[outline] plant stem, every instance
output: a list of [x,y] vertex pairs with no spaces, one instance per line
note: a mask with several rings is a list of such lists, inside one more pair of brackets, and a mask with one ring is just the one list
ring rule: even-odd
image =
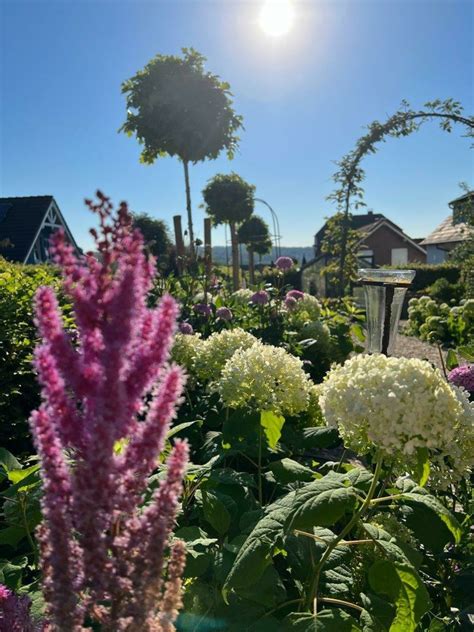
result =
[[[331,546],[331,542],[326,539],[304,531],[299,530],[295,530],[294,534],[298,536],[299,535],[305,536],[310,538],[324,543]],[[372,543],[372,540],[368,539],[359,539],[355,540],[341,540],[336,546],[349,546],[361,544]]]
[[448,376],[446,368],[446,366],[442,352],[441,346],[439,342],[437,342],[437,346],[439,354],[440,360],[442,367],[443,373],[446,380],[448,381]]
[[337,537],[331,542],[322,557],[316,568],[315,574],[308,595],[307,603],[308,609],[312,607],[315,615],[317,611],[317,599],[321,572],[326,562],[333,551],[350,531],[363,515],[369,506],[372,498],[375,492],[382,467],[383,456],[379,453],[377,456],[375,471],[368,494],[360,508],[354,513],[350,521]]
[[357,610],[362,613],[364,609],[356,604],[343,600],[332,598],[322,598],[318,599],[322,602],[327,603],[337,604],[352,608]]
[[39,562],[38,550],[34,541],[33,540],[28,524],[26,514],[25,500],[23,495],[19,493],[19,498],[23,523],[24,528],[26,532],[26,536],[32,550],[34,558],[34,565],[37,570],[38,567],[38,560]]

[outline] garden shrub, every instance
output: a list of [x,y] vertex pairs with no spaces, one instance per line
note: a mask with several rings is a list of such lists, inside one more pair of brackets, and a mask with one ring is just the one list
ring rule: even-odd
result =
[[426,264],[413,262],[409,264],[397,266],[386,266],[390,269],[410,269],[416,271],[416,275],[410,287],[413,292],[424,292],[427,287],[432,285],[439,279],[445,279],[450,283],[456,283],[460,280],[461,274],[461,268],[458,264],[448,262],[440,264]]
[[437,342],[448,345],[457,346],[472,342],[474,338],[474,299],[462,300],[459,305],[451,307],[446,303],[439,304],[433,299],[427,296],[419,298],[412,298],[409,302],[408,314],[409,318],[406,332],[411,335],[415,335],[428,342]]
[[444,277],[437,279],[434,283],[426,288],[425,293],[439,303],[458,304],[465,296],[465,287],[463,283],[459,282],[455,283],[451,283]]
[[[0,257],[0,385],[0,444],[18,455],[31,450],[31,441],[27,422],[30,412],[39,404],[39,390],[31,363],[33,350],[37,337],[33,321],[33,296],[39,286],[50,286],[58,290],[59,280],[57,272],[51,265],[27,265],[12,263]],[[62,305],[66,305],[65,299],[61,299]]]

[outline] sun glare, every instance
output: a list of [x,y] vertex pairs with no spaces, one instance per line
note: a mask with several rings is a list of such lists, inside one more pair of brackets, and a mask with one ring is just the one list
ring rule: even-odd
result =
[[276,37],[283,35],[289,31],[293,23],[295,15],[293,3],[291,0],[265,0],[259,15],[259,23],[261,28],[267,35]]

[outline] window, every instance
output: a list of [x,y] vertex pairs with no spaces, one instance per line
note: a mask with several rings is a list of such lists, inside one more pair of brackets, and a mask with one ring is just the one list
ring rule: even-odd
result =
[[391,265],[402,265],[408,263],[408,248],[392,248],[391,253]]

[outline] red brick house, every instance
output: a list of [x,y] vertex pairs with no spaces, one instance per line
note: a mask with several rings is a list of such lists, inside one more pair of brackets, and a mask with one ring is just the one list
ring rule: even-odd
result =
[[[387,265],[395,266],[415,262],[426,263],[426,251],[420,244],[420,240],[412,239],[397,225],[380,213],[369,212],[359,215],[353,215],[351,219],[351,227],[361,235],[358,246],[358,255],[361,267],[379,267]],[[330,256],[321,253],[321,247],[327,227],[325,223],[315,236],[314,249],[315,257],[303,267],[301,279],[302,289],[322,296],[331,295],[331,288],[327,287],[327,279],[321,271],[327,264]]]

